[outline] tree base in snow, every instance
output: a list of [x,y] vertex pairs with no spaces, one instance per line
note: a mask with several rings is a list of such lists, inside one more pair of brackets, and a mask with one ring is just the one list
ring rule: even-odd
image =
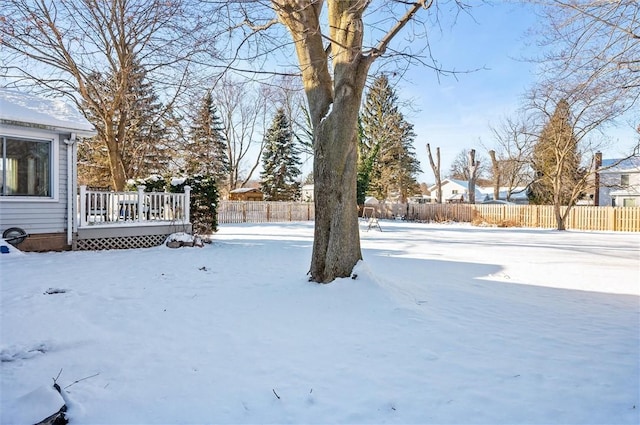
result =
[[173,239],[167,239],[166,246],[170,248],[191,247],[204,247],[204,242],[200,237],[196,236],[187,240]]
[[68,420],[65,414],[67,408],[65,404],[58,412],[48,417],[34,425],[68,425]]

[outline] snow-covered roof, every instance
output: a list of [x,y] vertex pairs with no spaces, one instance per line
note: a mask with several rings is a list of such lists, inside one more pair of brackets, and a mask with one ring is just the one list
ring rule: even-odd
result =
[[230,191],[230,193],[241,193],[256,192],[260,192],[260,190],[256,188],[238,188]]
[[379,204],[379,202],[376,197],[370,196],[365,198],[365,204],[375,205]]
[[603,159],[602,162],[601,168],[606,168],[599,172],[603,173],[610,173],[633,172],[640,172],[640,156],[634,156],[629,158],[607,159]]
[[[464,190],[467,190],[468,186],[468,182],[466,181],[448,178],[446,178],[441,181],[442,186],[444,186],[449,183],[459,186]],[[435,184],[428,188],[430,192],[437,190],[437,184]]]
[[59,99],[48,99],[17,91],[0,88],[0,123],[28,127],[45,127],[52,130],[76,132],[83,136],[91,136],[96,134],[93,126],[78,110]]
[[[446,180],[453,183],[463,187],[466,188],[468,187],[468,181],[461,180],[448,178],[444,180]],[[443,182],[444,184],[444,181]]]
[[[517,187],[511,188],[503,186],[499,188],[499,199],[505,200],[510,191],[509,199],[514,200],[518,199],[523,200],[528,199],[526,187]],[[493,193],[494,187],[490,186],[479,188],[483,194],[488,195],[488,199],[493,199]]]

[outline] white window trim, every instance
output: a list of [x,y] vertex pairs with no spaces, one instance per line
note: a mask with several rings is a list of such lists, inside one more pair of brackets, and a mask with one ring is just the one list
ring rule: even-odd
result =
[[60,165],[59,160],[60,138],[59,134],[41,131],[35,131],[32,129],[19,129],[0,127],[0,137],[4,137],[9,138],[14,137],[22,139],[41,141],[51,141],[51,180],[52,184],[51,191],[51,196],[46,197],[22,196],[0,196],[0,202],[33,202],[35,203],[50,202],[54,203],[59,201],[59,183]]

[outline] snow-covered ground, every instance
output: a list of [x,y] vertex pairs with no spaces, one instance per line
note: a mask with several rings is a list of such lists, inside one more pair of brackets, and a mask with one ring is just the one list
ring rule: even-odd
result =
[[0,254],[1,282],[1,423],[31,423],[42,418],[41,406],[56,405],[56,393],[49,390],[54,379],[64,388],[72,424],[308,423],[633,424],[640,423],[640,234],[485,228],[381,221],[382,231],[361,229],[364,261],[356,267],[357,276],[321,286],[306,281],[313,234],[312,223],[222,225],[213,244],[200,248],[159,248],[102,252]]

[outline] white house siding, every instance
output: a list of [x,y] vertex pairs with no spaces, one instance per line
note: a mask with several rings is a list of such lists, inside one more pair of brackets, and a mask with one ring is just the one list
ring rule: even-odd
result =
[[[442,180],[442,203],[455,202],[468,202],[468,182],[464,181],[446,178],[447,179]],[[476,187],[475,194],[476,204],[486,200],[487,196],[478,185]],[[437,199],[437,185],[434,185],[429,188],[433,202]]]
[[[69,248],[71,225],[68,217],[75,217],[74,201],[70,212],[66,210],[69,202],[67,185],[69,181],[76,182],[76,163],[68,164],[68,148],[64,141],[70,138],[72,133],[78,137],[90,137],[96,134],[95,129],[77,109],[60,99],[48,99],[0,87],[0,135],[53,141],[53,150],[51,160],[51,169],[52,177],[50,197],[14,196],[0,196],[0,233],[11,227],[21,227],[31,236],[18,246],[22,250],[33,251]],[[71,176],[67,175],[71,169]]]
[[69,138],[70,134],[58,134],[41,130],[34,130],[22,128],[18,129],[2,126],[0,132],[1,136],[13,136],[53,140],[54,152],[52,156],[52,197],[46,198],[40,198],[0,196],[0,233],[11,227],[19,227],[26,231],[30,236],[23,244],[29,245],[30,239],[38,239],[36,235],[49,234],[60,234],[60,237],[64,237],[67,227],[67,217],[66,213],[67,199],[67,146],[64,142],[64,138]]
[[[621,201],[626,198],[636,198],[636,206],[640,206],[640,173],[629,172],[625,173],[601,174],[601,184],[599,198],[599,205],[604,206],[614,206],[614,198],[618,198],[618,201],[615,206],[622,206]],[[629,186],[626,188],[620,188],[619,186],[621,178],[621,174],[629,174]]]
[[[625,206],[625,200],[629,206],[640,206],[640,158],[635,157],[624,160],[609,159],[603,161],[603,167],[613,166],[600,172],[599,203],[600,206],[615,206],[620,207]],[[625,188],[621,186],[621,175],[628,175],[628,184]],[[618,160],[621,163],[617,164]]]

